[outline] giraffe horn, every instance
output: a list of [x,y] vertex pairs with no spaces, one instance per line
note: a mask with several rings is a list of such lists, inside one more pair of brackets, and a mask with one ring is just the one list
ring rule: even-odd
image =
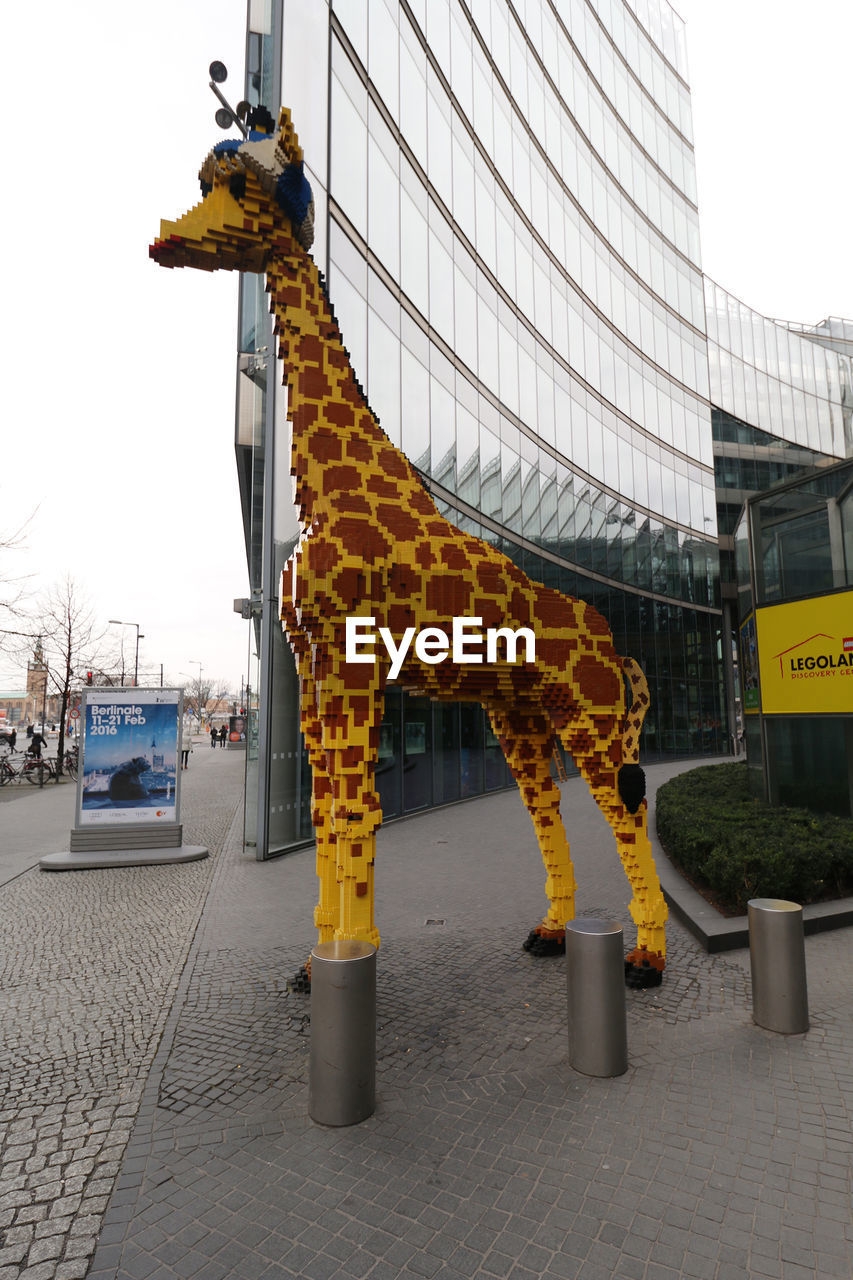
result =
[[279,133],[276,148],[276,157],[283,166],[294,163],[302,162],[304,158],[303,151],[299,144],[295,128],[292,122],[289,109],[281,106],[278,123]]

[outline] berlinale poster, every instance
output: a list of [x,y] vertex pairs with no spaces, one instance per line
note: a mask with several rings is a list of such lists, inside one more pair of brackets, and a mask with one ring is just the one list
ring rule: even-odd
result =
[[83,754],[77,801],[77,825],[179,822],[177,766],[182,706],[182,691],[172,689],[106,688],[85,690],[85,704],[81,712],[83,732]]

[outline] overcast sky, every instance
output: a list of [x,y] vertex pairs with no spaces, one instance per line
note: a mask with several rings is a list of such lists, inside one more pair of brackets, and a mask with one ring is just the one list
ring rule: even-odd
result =
[[[233,450],[237,278],[229,274],[162,270],[147,258],[161,218],[173,219],[197,200],[199,163],[218,137],[206,67],[215,56],[232,72],[225,88],[234,102],[241,97],[245,18],[243,0],[149,0],[142,6],[103,0],[44,0],[37,6],[5,5],[0,25],[3,38],[7,144],[2,222],[4,237],[4,409],[0,531],[7,535],[28,520],[21,551],[0,554],[2,576],[26,574],[33,594],[70,571],[100,617],[141,624],[140,665],[174,683],[202,668],[238,689],[246,667],[248,628],[232,611],[232,600],[249,592]],[[853,4],[848,0],[682,0],[676,9],[687,21],[704,266],[709,276],[766,315],[813,322],[830,313],[853,318],[849,57],[853,42]],[[21,669],[0,653],[0,686],[18,683]],[[124,633],[132,651],[135,630]]]

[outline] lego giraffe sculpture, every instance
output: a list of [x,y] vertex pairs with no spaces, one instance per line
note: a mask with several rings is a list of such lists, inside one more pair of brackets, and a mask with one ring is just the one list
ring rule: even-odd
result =
[[[314,916],[321,940],[358,938],[380,943],[373,917],[374,836],[382,818],[374,777],[385,689],[391,675],[437,700],[477,701],[486,708],[532,820],[546,869],[547,913],[524,943],[536,955],[563,949],[565,923],[574,917],[575,881],[550,763],[557,737],[575,760],[612,830],[633,891],[630,907],[638,942],[625,961],[628,985],[655,986],[664,970],[666,908],[650,850],[643,774],[637,763],[639,734],[648,701],[647,684],[636,662],[616,656],[606,621],[589,605],[532,582],[510,561],[485,542],[464,534],[441,517],[411,464],[382,431],[354,375],[319,271],[309,254],[314,208],[297,139],[286,109],[277,123],[261,108],[250,119],[249,141],[221,141],[206,159],[200,174],[204,199],[179,221],[164,224],[150,254],[160,265],[266,272],[292,424],[292,468],[302,533],[282,576],[282,620],[300,671],[303,732],[312,764],[319,902]],[[488,662],[443,650],[437,631],[430,631],[394,665],[382,648],[347,659],[347,617],[387,633],[402,655],[401,639],[434,627],[448,635],[461,616],[496,632],[495,647]],[[507,630],[535,636],[535,661],[523,660]]]

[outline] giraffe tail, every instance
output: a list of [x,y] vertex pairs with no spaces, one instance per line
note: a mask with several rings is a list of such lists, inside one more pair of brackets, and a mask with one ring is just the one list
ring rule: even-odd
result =
[[644,718],[650,703],[647,683],[644,673],[633,658],[622,658],[623,672],[631,690],[632,703],[625,717],[622,738],[622,763],[618,776],[618,788],[621,799],[630,813],[636,813],[645,797],[645,774],[638,762],[639,754],[639,740]]

